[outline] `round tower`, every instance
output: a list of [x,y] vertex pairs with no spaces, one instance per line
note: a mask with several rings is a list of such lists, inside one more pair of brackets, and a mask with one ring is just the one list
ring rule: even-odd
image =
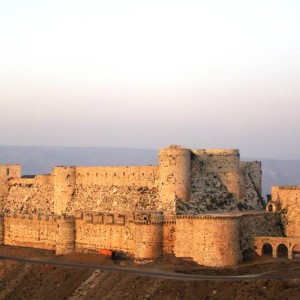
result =
[[157,259],[162,256],[163,252],[163,228],[162,215],[158,213],[155,217],[152,213],[150,221],[136,221],[135,226],[135,247],[134,256],[136,261],[149,260]]
[[3,245],[4,243],[4,214],[2,213],[0,213],[0,245]]
[[201,219],[197,227],[194,227],[193,238],[194,242],[193,247],[194,252],[193,259],[199,263],[208,266],[217,267],[221,267],[240,264],[242,258],[241,254],[240,245],[239,222],[238,218],[223,217],[225,218],[207,218]]
[[75,225],[75,217],[73,216],[60,216],[57,220],[57,229],[56,250],[56,254],[58,255],[71,253],[75,251],[75,242],[76,238]]
[[72,196],[75,190],[76,180],[76,167],[63,167],[59,166],[54,168],[52,172],[54,192],[54,214],[61,214],[66,212],[69,205],[72,199]]
[[175,208],[175,199],[179,199],[186,202],[189,201],[191,190],[191,149],[182,148],[179,146],[170,146],[170,147],[160,150],[159,155],[159,186],[160,200],[162,203],[164,209],[168,210],[169,205],[170,209]]

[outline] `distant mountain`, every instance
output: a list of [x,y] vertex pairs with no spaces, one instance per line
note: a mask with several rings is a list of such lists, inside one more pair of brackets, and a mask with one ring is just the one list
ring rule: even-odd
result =
[[[18,163],[22,165],[22,175],[45,174],[50,173],[53,168],[58,165],[102,166],[133,165],[158,165],[158,150],[144,149],[119,148],[111,147],[43,147],[21,146],[0,146],[0,164],[12,163],[13,164]],[[259,159],[262,163],[262,167],[263,175],[262,179],[263,189],[263,196],[270,192],[272,185],[300,185],[300,160],[281,160]],[[243,160],[258,160],[252,158],[242,159]]]
[[53,168],[58,165],[65,165],[70,166],[74,165],[87,166],[102,166],[135,165],[158,165],[158,151],[156,150],[123,148],[103,147],[43,147],[21,146],[0,146],[0,164],[13,163],[11,164],[18,163],[22,165],[22,174],[25,175],[50,173]]
[[300,185],[300,160],[280,160],[262,159],[262,168],[263,174],[262,178],[263,190],[263,195],[270,193],[271,185]]

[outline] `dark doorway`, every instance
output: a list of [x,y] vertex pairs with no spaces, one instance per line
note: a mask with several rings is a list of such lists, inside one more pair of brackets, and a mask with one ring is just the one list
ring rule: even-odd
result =
[[265,243],[262,248],[262,255],[267,256],[272,256],[273,252],[273,248],[272,248],[271,244],[267,243]]
[[277,249],[277,257],[288,257],[288,249],[286,245],[282,244],[280,244]]

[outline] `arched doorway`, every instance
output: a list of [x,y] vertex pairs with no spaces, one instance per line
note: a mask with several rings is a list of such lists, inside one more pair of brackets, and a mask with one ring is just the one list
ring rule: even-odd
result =
[[273,205],[271,204],[270,203],[267,207],[267,211],[270,212],[274,211],[273,210]]
[[297,244],[293,246],[292,251],[292,256],[293,260],[295,258],[300,258],[300,244]]
[[262,255],[265,256],[272,256],[273,252],[273,248],[272,248],[271,244],[267,243],[265,243],[262,248]]
[[288,249],[286,245],[282,244],[280,244],[277,248],[277,257],[288,257]]

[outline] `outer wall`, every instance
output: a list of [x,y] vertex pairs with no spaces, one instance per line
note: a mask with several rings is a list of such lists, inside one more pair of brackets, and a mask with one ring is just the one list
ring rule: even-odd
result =
[[192,237],[188,243],[187,239],[187,235],[180,236],[176,235],[177,238],[175,242],[175,255],[181,257],[191,257],[200,264],[208,266],[217,267],[236,265],[241,262],[241,254],[239,242],[239,218],[183,218],[177,220],[177,226],[185,231],[188,228]]

